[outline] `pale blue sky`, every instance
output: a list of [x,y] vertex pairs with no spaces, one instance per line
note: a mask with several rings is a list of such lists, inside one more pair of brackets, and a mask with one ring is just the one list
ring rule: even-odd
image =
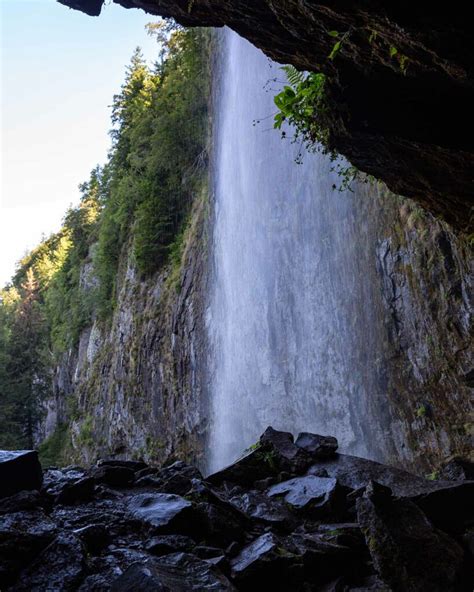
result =
[[156,59],[158,51],[156,41],[147,36],[143,26],[154,18],[138,10],[126,10],[116,5],[105,6],[100,17],[94,18],[69,9],[53,0],[0,0],[1,36],[1,112],[0,225],[0,288],[8,281],[14,272],[16,262],[46,234],[56,231],[68,206],[78,200],[77,185],[88,178],[89,172],[97,163],[104,163],[109,146],[110,105],[123,80],[125,68],[135,47],[140,45],[150,63]]

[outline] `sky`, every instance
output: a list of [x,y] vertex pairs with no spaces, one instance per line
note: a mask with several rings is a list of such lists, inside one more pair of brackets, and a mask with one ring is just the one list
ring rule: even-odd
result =
[[146,35],[144,26],[154,18],[139,10],[127,10],[114,4],[107,4],[98,19],[70,9],[52,0],[0,0],[1,41],[0,58],[0,122],[1,144],[0,185],[0,288],[12,277],[17,262],[45,236],[57,231],[68,207],[77,203],[79,198],[78,185],[87,180],[93,167],[105,162],[110,143],[110,106],[124,79],[125,69],[136,46],[140,46],[150,64],[157,58],[158,48],[155,40]]

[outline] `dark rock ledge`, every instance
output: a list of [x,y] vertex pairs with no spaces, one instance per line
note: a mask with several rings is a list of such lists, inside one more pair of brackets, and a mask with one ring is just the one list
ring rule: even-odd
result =
[[[257,590],[338,592],[343,591],[444,592],[473,590],[474,516],[474,482],[465,478],[472,474],[472,465],[459,460],[445,472],[453,481],[428,481],[405,472],[359,458],[338,454],[336,439],[303,433],[294,442],[293,435],[268,428],[253,449],[232,465],[204,479],[198,470],[182,462],[159,468],[132,461],[103,461],[88,471],[75,467],[45,470],[43,484],[38,479],[38,465],[27,464],[0,485],[0,575],[0,589],[14,591],[160,591],[165,592]],[[29,464],[35,453],[29,453],[25,459]],[[8,463],[15,454],[3,455]],[[36,476],[29,483],[26,475]]]
[[[112,0],[126,8],[141,8],[151,14],[174,18],[186,26],[229,26],[279,62],[290,63],[303,70],[325,71],[329,78],[330,140],[332,147],[345,156],[359,169],[385,181],[392,191],[416,200],[435,214],[443,217],[456,228],[472,233],[474,224],[472,187],[474,156],[472,125],[472,107],[474,101],[473,67],[474,45],[468,2],[449,11],[445,5],[425,2],[399,3],[368,0],[364,2],[277,0]],[[104,0],[57,0],[61,3],[93,15],[99,15]],[[329,34],[336,30],[343,41],[335,59],[327,59],[337,39]]]

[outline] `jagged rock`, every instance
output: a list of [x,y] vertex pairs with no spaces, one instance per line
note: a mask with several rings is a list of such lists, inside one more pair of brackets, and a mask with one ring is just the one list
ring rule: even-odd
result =
[[34,590],[43,590],[59,592],[75,590],[79,584],[85,568],[85,556],[83,547],[79,539],[70,533],[61,533],[56,538],[23,573],[15,588],[19,592],[30,592]]
[[295,526],[295,518],[284,504],[278,500],[269,499],[266,495],[253,491],[249,491],[240,495],[234,496],[230,499],[230,503],[249,516],[263,523],[289,530]]
[[70,482],[66,482],[55,498],[56,503],[67,505],[90,500],[93,497],[95,488],[95,479],[88,477]]
[[182,535],[163,535],[155,537],[148,541],[145,547],[146,551],[156,556],[161,556],[176,552],[188,552],[192,551],[196,544],[190,537]]
[[10,583],[21,569],[26,565],[52,541],[56,533],[57,527],[55,523],[46,516],[42,510],[33,510],[35,511],[10,513],[0,517],[0,587]]
[[323,535],[324,539],[339,545],[365,553],[365,540],[359,525],[356,521],[355,523],[344,523],[320,524],[317,531]]
[[97,463],[97,467],[106,466],[127,468],[132,470],[136,473],[145,469],[149,468],[145,462],[141,461],[130,460],[100,459]]
[[166,532],[186,533],[193,529],[193,504],[181,497],[173,494],[153,493],[146,493],[133,496],[128,503],[128,508],[132,516],[137,519],[152,527],[155,532],[168,533]]
[[447,485],[428,493],[412,499],[437,527],[450,532],[461,532],[465,529],[467,525],[474,523],[474,481],[467,481],[456,484],[449,482],[445,482]]
[[474,480],[474,463],[464,458],[457,457],[451,460],[444,465],[439,472],[438,479],[443,480],[457,481],[464,480]]
[[303,449],[314,457],[318,457],[321,458],[334,456],[338,448],[338,442],[336,438],[331,436],[322,436],[306,432],[301,432],[296,439],[295,445]]
[[344,510],[344,495],[336,479],[316,477],[312,475],[302,477],[298,477],[273,486],[268,491],[268,495],[271,497],[275,496],[284,497],[285,502],[297,510],[303,511],[308,515],[315,517],[327,516],[340,513]]
[[288,471],[292,473],[299,473],[303,471],[310,465],[312,460],[310,455],[301,447],[295,445],[293,435],[290,433],[276,430],[269,426],[265,431],[260,438],[260,448],[263,452],[274,456],[277,460],[280,470]]
[[80,469],[76,467],[67,467],[63,469],[48,469],[44,472],[43,489],[49,496],[56,498],[67,484],[73,484],[86,477],[86,472],[84,469]]
[[43,477],[42,469],[38,459],[38,453],[35,451],[0,451],[0,498],[8,497],[22,490],[38,490],[42,487]]
[[146,564],[132,566],[119,578],[113,584],[111,589],[115,592],[141,592],[142,590],[170,592],[204,592],[208,591],[219,592],[231,592],[236,590],[225,576],[208,563],[190,554],[182,553],[176,553],[148,561]]
[[218,557],[222,556],[222,549],[215,547],[203,545],[197,545],[193,550],[193,554],[202,559],[209,559]]
[[357,515],[376,569],[382,580],[395,591],[418,592],[450,592],[458,589],[463,559],[463,551],[456,541],[444,533],[434,528],[420,509],[411,500],[394,500],[387,496],[382,498],[371,495],[357,499]]
[[202,537],[203,537],[207,543],[225,548],[233,541],[242,541],[245,534],[245,528],[248,524],[245,515],[242,520],[234,508],[229,503],[229,507],[221,506],[217,506],[206,502],[202,502],[196,505],[200,515]]
[[25,490],[6,498],[0,499],[0,515],[13,512],[17,512],[36,509],[41,503],[41,497],[37,490]]
[[198,469],[181,461],[177,461],[169,466],[164,468],[157,472],[143,477],[136,482],[137,486],[154,486],[162,492],[183,495],[187,493],[191,488],[193,479],[202,479],[202,475]]
[[234,463],[215,473],[207,477],[206,480],[213,485],[220,485],[226,482],[238,484],[244,486],[251,486],[254,482],[263,480],[269,477],[276,477],[280,469],[276,464],[275,460],[270,454],[266,455],[258,448],[252,450],[239,459]]
[[137,563],[130,566],[123,574],[113,582],[110,588],[111,592],[170,592],[170,590],[161,580],[159,574],[156,573],[151,562],[140,564]]
[[308,469],[308,474],[319,474],[323,469],[329,477],[336,478],[340,484],[355,490],[365,488],[371,481],[375,481],[390,488],[394,495],[407,497],[414,496],[441,488],[446,485],[440,482],[432,481],[416,476],[408,472],[373,461],[349,455],[337,454],[332,458],[319,460]]
[[[342,590],[409,592],[471,590],[474,577],[467,569],[473,549],[470,502],[474,485],[471,481],[432,483],[374,463],[357,462],[342,455],[312,463],[311,470],[333,472],[333,465],[342,462],[341,480],[351,482],[347,467],[355,467],[354,481],[368,484],[356,491],[339,484],[335,477],[318,477],[313,474],[299,475],[300,466],[294,459],[291,439],[283,432],[272,432],[258,449],[262,454],[271,451],[277,468],[271,479],[286,479],[262,492],[241,484],[223,482],[219,488],[195,476],[199,474],[183,463],[164,468],[165,482],[190,485],[186,498],[153,489],[96,486],[93,497],[77,498],[74,504],[60,503],[60,493],[73,490],[81,482],[93,479],[77,468],[47,471],[43,492],[22,492],[0,502],[0,587],[15,590],[77,590],[81,592],[117,590],[162,590],[166,592],[204,590],[244,590],[277,590],[297,592]],[[410,498],[396,498],[388,487],[371,479],[376,473],[394,481],[404,491],[425,492]],[[447,533],[436,529],[437,524],[454,532],[466,551]],[[251,462],[263,464],[266,472],[270,466],[262,455]],[[341,522],[354,514],[357,505],[357,522]],[[434,526],[419,508],[425,506]],[[133,469],[102,464],[100,468]],[[418,567],[430,565],[429,575]]]
[[102,483],[109,486],[116,487],[126,487],[131,485],[135,478],[135,473],[133,469],[125,466],[115,466],[107,464],[104,464],[95,468],[90,472],[90,476],[98,483]]
[[290,569],[291,564],[299,565],[297,558],[285,549],[281,540],[271,533],[266,533],[256,539],[242,550],[231,562],[232,577],[245,589],[267,589],[271,586],[278,584],[280,590],[298,580],[298,573]]
[[217,485],[227,482],[248,486],[265,479],[275,477],[282,471],[302,473],[312,462],[311,456],[293,443],[293,437],[291,433],[278,431],[269,426],[251,451],[231,465],[206,478],[211,483]]
[[106,527],[102,524],[91,524],[73,531],[73,532],[83,543],[88,552],[97,555],[110,543],[110,537]]
[[325,540],[323,536],[317,532],[302,532],[294,533],[284,539],[285,548],[298,557],[304,568],[305,580],[321,584],[340,576],[345,575],[349,577],[363,573],[364,567],[360,552],[338,544]]

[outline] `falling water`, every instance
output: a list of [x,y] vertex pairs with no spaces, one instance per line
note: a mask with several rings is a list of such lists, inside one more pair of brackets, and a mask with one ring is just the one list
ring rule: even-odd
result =
[[[371,457],[377,456],[372,443],[377,436],[368,426],[370,422],[368,398],[374,380],[367,368],[374,341],[370,305],[364,292],[364,273],[356,249],[358,229],[354,223],[354,209],[358,196],[352,193],[334,191],[333,184],[340,184],[327,158],[319,154],[306,154],[303,164],[295,163],[299,147],[273,129],[275,84],[268,81],[284,76],[279,67],[246,41],[227,31],[223,44],[223,71],[218,102],[215,165],[214,275],[208,321],[212,351],[211,422],[208,446],[208,470],[214,470],[234,460],[269,425],[294,432],[305,431],[336,435],[345,451]],[[353,330],[355,325],[368,327],[365,334]]]

